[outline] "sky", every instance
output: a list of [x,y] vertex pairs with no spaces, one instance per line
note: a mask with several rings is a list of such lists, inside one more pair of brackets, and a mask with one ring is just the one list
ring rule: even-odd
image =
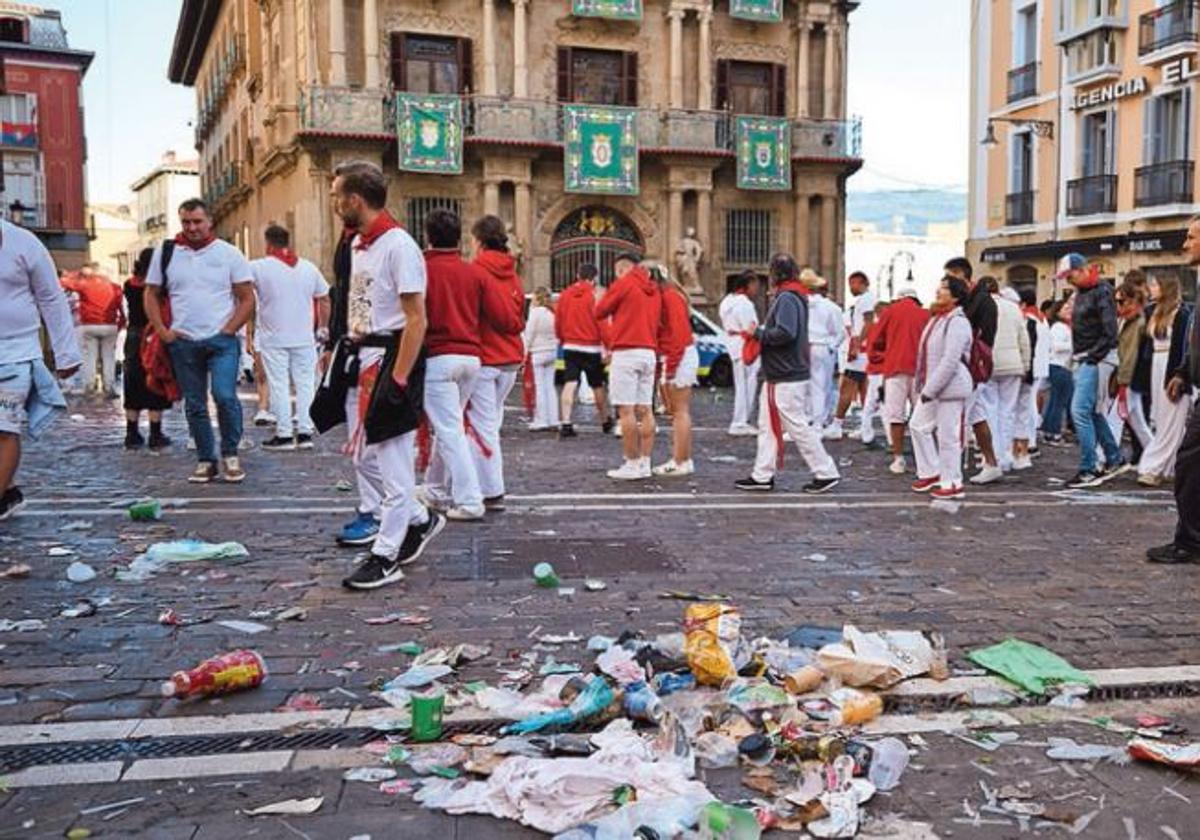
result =
[[[863,117],[865,167],[847,183],[851,191],[928,187],[966,189],[970,3],[966,0],[864,0],[850,18],[849,112]],[[45,5],[61,10],[71,46],[97,53],[84,83],[89,154],[89,199],[97,203],[129,200],[129,185],[159,162],[163,152],[173,148],[184,158],[194,155],[191,121],[194,117],[194,90],[168,82],[166,72],[181,0],[48,0]]]

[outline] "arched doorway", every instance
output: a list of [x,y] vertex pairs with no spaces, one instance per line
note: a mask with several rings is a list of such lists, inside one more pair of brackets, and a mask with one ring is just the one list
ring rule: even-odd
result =
[[607,285],[613,278],[613,262],[620,253],[627,251],[644,252],[644,243],[640,232],[626,216],[610,208],[602,206],[588,206],[569,213],[557,226],[551,240],[552,288],[556,291],[562,290],[572,283],[580,263],[591,263],[597,266],[601,283]]

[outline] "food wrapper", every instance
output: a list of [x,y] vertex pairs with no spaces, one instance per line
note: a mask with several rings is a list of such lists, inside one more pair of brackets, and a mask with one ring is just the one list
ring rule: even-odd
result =
[[1130,756],[1136,759],[1164,764],[1180,770],[1200,770],[1200,743],[1181,745],[1153,742],[1143,739],[1135,739],[1128,744],[1128,751]]
[[688,664],[698,684],[720,687],[737,676],[738,669],[749,660],[749,649],[741,635],[741,616],[737,608],[725,604],[713,603],[690,604],[685,611],[685,652]]
[[885,631],[874,633],[863,633],[851,624],[843,627],[843,641],[822,647],[818,655],[818,665],[827,675],[840,679],[843,684],[856,687],[887,688],[903,680],[928,673],[937,658],[934,647],[922,633],[911,631]]

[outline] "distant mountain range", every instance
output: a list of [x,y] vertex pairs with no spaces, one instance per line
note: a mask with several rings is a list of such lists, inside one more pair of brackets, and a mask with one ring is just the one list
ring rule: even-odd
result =
[[912,190],[850,192],[847,197],[847,223],[872,223],[882,232],[896,231],[911,235],[925,235],[929,223],[947,223],[965,220],[967,211],[967,194],[963,192],[920,189]]

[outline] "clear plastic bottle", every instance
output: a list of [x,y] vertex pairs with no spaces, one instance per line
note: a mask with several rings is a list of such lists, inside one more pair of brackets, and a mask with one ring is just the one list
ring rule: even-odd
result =
[[906,745],[897,738],[887,738],[872,745],[873,755],[868,775],[869,781],[880,791],[890,791],[897,786],[909,762],[910,756]]

